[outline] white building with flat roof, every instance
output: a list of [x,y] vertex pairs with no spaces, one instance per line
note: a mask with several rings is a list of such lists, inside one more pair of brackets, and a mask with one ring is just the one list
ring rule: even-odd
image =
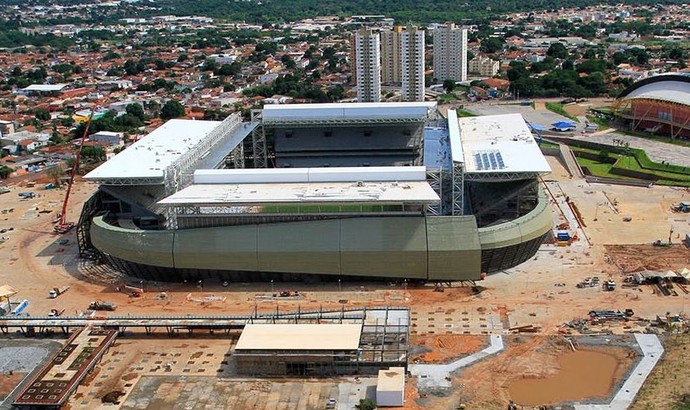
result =
[[376,403],[378,407],[398,407],[404,405],[405,367],[390,367],[392,368],[379,370],[378,375],[376,393]]
[[381,98],[381,72],[380,49],[380,35],[368,29],[362,29],[355,33],[355,50],[356,80],[357,98],[358,102],[379,102]]

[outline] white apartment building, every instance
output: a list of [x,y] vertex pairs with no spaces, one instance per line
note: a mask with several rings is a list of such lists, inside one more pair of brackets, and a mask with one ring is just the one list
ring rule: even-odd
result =
[[425,91],[424,75],[425,65],[425,34],[423,30],[419,30],[415,27],[410,26],[400,34],[400,58],[401,66],[400,71],[402,87],[401,92],[403,101],[414,102],[423,102]]
[[468,62],[468,70],[470,73],[477,74],[484,77],[492,77],[497,74],[500,68],[500,63],[487,57],[478,56]]
[[379,102],[381,95],[381,72],[380,49],[380,38],[379,34],[367,29],[361,29],[355,35],[356,78],[358,102]]
[[434,77],[437,82],[442,82],[448,79],[455,81],[467,81],[467,29],[456,27],[454,23],[448,23],[443,27],[433,30],[433,44],[434,46],[433,55]]

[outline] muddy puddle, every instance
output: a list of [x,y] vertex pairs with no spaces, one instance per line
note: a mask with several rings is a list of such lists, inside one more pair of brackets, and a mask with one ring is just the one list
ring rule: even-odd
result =
[[529,406],[555,404],[568,401],[583,401],[587,399],[606,397],[611,393],[616,372],[620,364],[619,360],[613,355],[595,351],[580,350],[578,351],[565,353],[558,358],[560,370],[557,374],[543,378],[532,378],[518,379],[511,382],[508,388],[511,399],[518,404]]

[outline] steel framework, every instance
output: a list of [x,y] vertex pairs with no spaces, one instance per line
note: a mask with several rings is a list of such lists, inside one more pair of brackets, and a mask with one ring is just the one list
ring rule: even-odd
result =
[[464,215],[464,179],[465,181],[464,163],[453,161],[452,174],[452,215],[456,216],[460,216]]
[[425,123],[427,116],[422,116],[418,117],[384,118],[321,118],[292,120],[286,119],[262,120],[263,125],[272,127],[279,126],[289,126],[294,128],[335,125],[344,126],[357,126],[375,124],[388,124]]
[[268,167],[268,154],[264,124],[262,117],[262,110],[256,109],[251,111],[251,122],[259,122],[259,125],[252,131],[252,144],[254,164],[254,168],[264,168]]
[[431,170],[427,169],[426,178],[432,188],[438,195],[441,200],[438,204],[432,205],[427,206],[427,212],[431,215],[436,216],[443,215],[443,185],[442,181],[443,177],[443,170],[439,168],[440,169]]
[[[643,121],[647,121],[670,126],[670,137],[674,139],[678,137],[683,130],[690,130],[690,115],[686,115],[686,118],[684,122],[674,121],[674,110],[690,110],[687,106],[673,102],[647,99],[643,100],[626,99],[615,102],[612,107],[614,115],[621,118],[631,120],[631,130],[636,131]],[[634,113],[631,106],[634,101],[643,101],[648,105],[643,115],[639,116]],[[670,110],[668,119],[657,116],[648,116],[652,109],[660,107],[666,107]]]
[[486,173],[468,173],[464,174],[464,179],[467,181],[500,182],[514,181],[537,178],[545,173],[533,172],[488,172]]

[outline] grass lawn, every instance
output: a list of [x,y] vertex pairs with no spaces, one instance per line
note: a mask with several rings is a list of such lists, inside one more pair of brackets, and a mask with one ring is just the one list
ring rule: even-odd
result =
[[558,148],[559,146],[560,145],[549,141],[543,140],[539,143],[540,148],[541,147],[550,148]]
[[576,122],[580,122],[579,121],[576,117],[571,115],[563,109],[563,104],[559,103],[547,102],[545,104],[545,108],[557,114],[561,115],[570,119]]
[[[579,164],[583,167],[587,167],[594,176],[629,179],[636,179],[609,173],[611,169],[614,166],[622,169],[626,169],[652,175],[658,178],[657,183],[664,185],[686,186],[690,186],[690,175],[668,171],[657,170],[655,169],[643,168],[635,157],[611,153],[608,157],[617,159],[616,163],[611,163],[588,159],[580,157],[576,157]],[[588,152],[598,154],[596,150],[575,147],[571,147],[573,151]]]
[[577,160],[581,167],[584,167],[588,168],[591,174],[598,177],[615,178],[620,178],[620,176],[611,174],[609,173],[611,168],[612,168],[613,164],[605,162],[601,162],[580,157],[577,157]]
[[457,100],[457,97],[453,94],[442,94],[437,96],[437,99],[438,103],[443,104],[452,102]]
[[462,117],[473,117],[477,115],[465,109],[457,109],[456,112],[457,112],[457,116],[461,118]]

